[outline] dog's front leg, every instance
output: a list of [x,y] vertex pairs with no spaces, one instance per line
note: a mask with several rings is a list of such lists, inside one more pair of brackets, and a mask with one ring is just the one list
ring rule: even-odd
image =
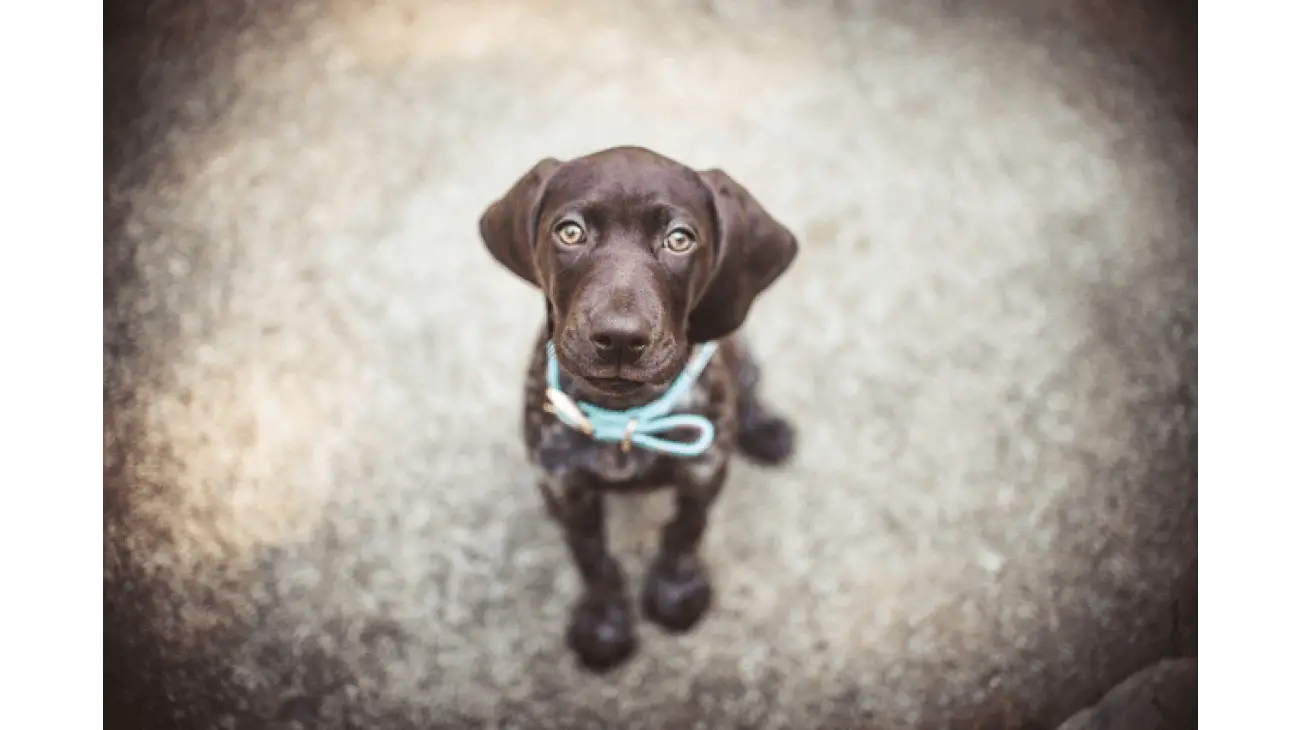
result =
[[684,466],[679,472],[675,494],[677,512],[661,532],[659,551],[646,576],[642,594],[642,609],[646,617],[668,630],[676,633],[688,631],[700,620],[710,605],[712,592],[708,572],[699,554],[699,548],[708,520],[709,512],[726,478],[727,466],[718,456],[710,454]]
[[618,666],[635,652],[637,641],[622,571],[607,549],[603,495],[588,478],[577,474],[558,480],[545,480],[542,490],[550,514],[561,526],[569,551],[583,583],[583,594],[571,612],[567,641],[584,666],[593,671],[602,672]]

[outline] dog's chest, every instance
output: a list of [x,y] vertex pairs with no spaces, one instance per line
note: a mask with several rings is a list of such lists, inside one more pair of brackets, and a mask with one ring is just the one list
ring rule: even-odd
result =
[[598,442],[557,422],[546,427],[533,458],[539,468],[548,474],[561,475],[570,472],[583,472],[606,482],[619,483],[645,479],[665,457],[641,448],[632,448],[626,451],[619,445]]

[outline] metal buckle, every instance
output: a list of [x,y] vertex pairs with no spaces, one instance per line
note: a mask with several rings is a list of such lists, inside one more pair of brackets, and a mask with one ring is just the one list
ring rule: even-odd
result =
[[621,450],[625,453],[629,452],[633,445],[631,440],[637,426],[637,420],[634,418],[629,420],[623,439],[620,444]]
[[565,394],[557,389],[547,388],[545,395],[550,402],[543,405],[543,410],[549,413],[564,416],[575,423],[577,428],[585,434],[591,437],[594,433],[594,426],[576,404],[576,403]]

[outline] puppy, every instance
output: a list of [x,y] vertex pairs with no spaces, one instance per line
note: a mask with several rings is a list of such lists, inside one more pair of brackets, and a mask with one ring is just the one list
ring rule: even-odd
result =
[[710,507],[724,483],[734,449],[762,464],[782,463],[793,451],[794,433],[788,423],[764,406],[757,394],[759,369],[736,334],[756,298],[788,270],[799,248],[795,236],[766,212],[746,190],[720,170],[699,172],[643,148],[617,147],[565,162],[541,160],[483,213],[480,234],[493,258],[544,293],[546,323],[536,342],[525,389],[523,435],[548,513],[560,526],[585,590],[571,613],[566,641],[584,666],[599,673],[627,661],[638,645],[623,572],[607,550],[603,506],[606,496],[630,490],[673,488],[676,514],[662,531],[658,553],[645,579],[641,595],[642,614],[668,631],[684,632],[696,625],[710,605],[712,589],[699,549]]

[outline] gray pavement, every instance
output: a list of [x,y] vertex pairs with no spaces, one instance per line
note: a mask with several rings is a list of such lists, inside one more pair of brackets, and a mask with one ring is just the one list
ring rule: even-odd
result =
[[[143,89],[151,113],[136,124],[140,142],[108,180],[117,270],[134,272],[106,313],[107,359],[106,479],[119,486],[106,521],[105,599],[114,641],[142,664],[121,674],[160,682],[183,722],[216,727],[804,728],[1002,727],[1059,722],[1141,667],[1194,647],[1196,526],[1196,276],[1195,143],[1141,74],[1089,45],[995,13],[945,14],[942,4],[717,2],[410,2],[311,4],[254,18],[245,32],[207,47],[153,45]],[[695,634],[670,639],[643,623],[641,655],[608,678],[582,674],[562,646],[562,626],[577,585],[556,530],[545,520],[518,442],[522,371],[542,311],[538,295],[493,263],[476,238],[479,211],[541,156],[570,156],[621,143],[644,145],[698,167],[722,166],[802,238],[797,265],[758,305],[746,329],[766,366],[766,393],[800,428],[800,453],[786,469],[735,468],[705,541],[716,582],[717,608]],[[669,506],[661,496],[618,503],[611,532],[624,567],[638,576]],[[177,11],[182,25],[207,11]]]

